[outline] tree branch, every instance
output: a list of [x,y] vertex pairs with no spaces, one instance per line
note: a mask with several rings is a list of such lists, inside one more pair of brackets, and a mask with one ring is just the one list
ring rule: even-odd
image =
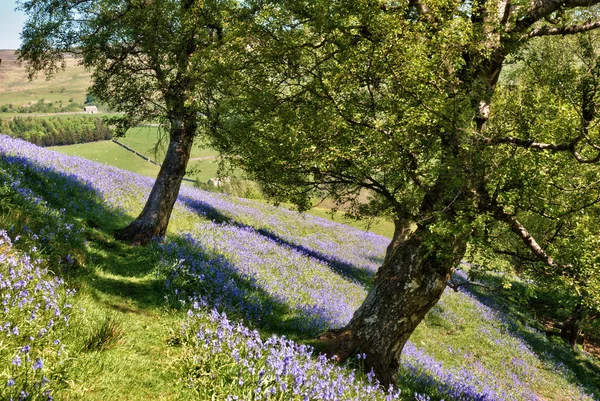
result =
[[598,154],[592,158],[585,158],[574,148],[585,136],[580,135],[572,140],[573,141],[557,144],[536,142],[533,140],[528,140],[512,137],[490,138],[485,137],[476,139],[478,143],[485,145],[491,146],[503,144],[511,144],[523,148],[549,151],[554,152],[567,151],[571,153],[577,162],[584,164],[592,164],[600,162],[600,147],[592,143],[588,145],[597,150],[598,150]]
[[590,21],[584,24],[559,27],[551,27],[547,25],[531,30],[526,36],[530,38],[535,37],[547,36],[554,35],[567,35],[589,31],[595,29],[600,28],[600,21]]
[[539,261],[536,259],[531,257],[527,257],[516,252],[500,249],[492,249],[495,254],[508,256],[521,260],[521,261],[533,263]]
[[572,266],[569,265],[563,265],[555,261],[540,245],[523,224],[516,219],[516,217],[506,212],[502,206],[498,203],[496,199],[492,199],[483,181],[475,189],[479,199],[479,206],[482,211],[491,212],[492,216],[497,220],[508,224],[512,232],[516,234],[520,238],[536,259],[557,270],[563,270]]
[[569,142],[558,144],[536,142],[533,140],[526,140],[508,136],[510,137],[494,138],[484,138],[478,139],[478,142],[482,144],[492,146],[502,144],[512,144],[523,148],[530,149],[547,150],[555,152],[560,151],[571,151],[574,147],[583,138],[580,136]]
[[554,12],[563,9],[571,9],[579,7],[588,7],[600,3],[600,0],[540,0],[536,1],[532,1],[532,5],[522,18],[517,21],[515,25],[508,33],[522,33],[524,32],[537,22],[548,16]]

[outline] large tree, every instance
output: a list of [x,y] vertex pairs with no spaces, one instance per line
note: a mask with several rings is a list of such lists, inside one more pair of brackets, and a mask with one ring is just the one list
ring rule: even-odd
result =
[[117,122],[121,132],[140,121],[160,122],[168,133],[168,148],[158,176],[143,210],[136,220],[116,234],[119,238],[140,244],[165,235],[170,216],[180,188],[195,137],[210,129],[216,89],[214,84],[212,64],[216,58],[233,11],[237,6],[234,0],[119,0],[31,0],[19,2],[20,8],[29,14],[22,33],[23,44],[20,49],[19,59],[26,62],[31,75],[43,70],[50,76],[64,65],[64,54],[71,53],[81,58],[81,63],[92,72],[92,85],[88,91],[94,98],[123,115]]
[[[470,243],[493,248],[493,234],[510,232],[512,237],[499,242],[497,252],[526,257],[540,274],[577,280],[577,274],[598,270],[598,251],[588,230],[598,219],[600,143],[596,108],[597,86],[592,79],[583,79],[566,94],[556,90],[549,104],[518,105],[511,96],[494,97],[501,73],[509,60],[526,60],[533,55],[525,46],[540,37],[579,34],[600,27],[594,7],[598,0],[472,0],[414,0],[402,1],[344,0],[281,0],[260,3],[262,14],[246,27],[247,37],[229,63],[239,63],[229,88],[235,96],[223,103],[214,142],[234,163],[248,170],[272,196],[294,200],[300,207],[307,208],[313,195],[324,193],[348,205],[359,215],[386,214],[393,219],[396,231],[366,299],[345,328],[329,332],[329,353],[343,360],[356,351],[367,353],[366,363],[385,385],[395,383],[401,351],[412,332],[442,294],[454,267],[463,259]],[[581,243],[579,256],[569,250],[569,240]],[[366,191],[372,195],[370,203],[361,203],[358,195]]]

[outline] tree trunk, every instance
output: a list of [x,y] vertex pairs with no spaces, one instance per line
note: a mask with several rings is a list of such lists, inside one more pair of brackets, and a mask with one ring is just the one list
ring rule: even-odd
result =
[[576,349],[577,342],[580,332],[580,322],[582,317],[583,309],[581,303],[579,303],[568,318],[563,324],[561,330],[561,337],[568,341],[572,348]]
[[396,386],[400,356],[406,342],[427,313],[439,300],[445,288],[453,267],[461,260],[466,248],[466,239],[458,237],[449,244],[453,251],[448,253],[449,249],[431,250],[426,241],[430,236],[427,227],[419,227],[413,232],[409,233],[409,228],[397,223],[395,231],[394,240],[388,249],[385,262],[376,275],[373,285],[361,307],[356,311],[351,321],[344,329],[325,333],[322,338],[330,341],[326,353],[330,356],[342,361],[357,352],[366,354],[365,367],[373,370],[381,384],[386,388],[390,385]]
[[168,224],[186,169],[196,131],[195,124],[185,122],[188,124],[172,123],[169,146],[163,163],[145,206],[140,215],[126,227],[117,232],[116,239],[124,240],[136,245],[143,245],[157,237],[164,237]]

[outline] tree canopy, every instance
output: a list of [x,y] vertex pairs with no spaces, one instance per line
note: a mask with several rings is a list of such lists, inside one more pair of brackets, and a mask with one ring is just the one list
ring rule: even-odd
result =
[[92,85],[89,90],[90,95],[113,110],[124,114],[113,120],[122,134],[131,126],[141,121],[160,122],[169,134],[169,146],[155,185],[141,215],[117,235],[121,238],[137,243],[145,243],[154,237],[165,236],[170,215],[186,169],[191,147],[196,136],[210,130],[215,88],[213,84],[212,69],[232,12],[238,6],[234,0],[184,1],[172,0],[162,1],[144,0],[112,1],[70,0],[58,2],[51,0],[19,1],[20,6],[29,16],[22,33],[23,41],[19,58],[26,62],[31,76],[42,69],[50,76],[61,67],[66,53],[73,53],[81,58],[81,63],[92,72]]
[[[598,259],[597,224],[600,197],[597,164],[600,159],[597,102],[597,43],[592,31],[600,26],[594,2],[566,1],[515,2],[511,1],[291,1],[270,1],[250,28],[247,43],[230,63],[245,66],[233,74],[237,92],[222,103],[220,133],[214,137],[214,145],[231,156],[231,162],[250,171],[272,196],[296,202],[301,209],[309,207],[312,196],[326,194],[341,203],[351,203],[357,215],[389,215],[397,225],[394,237],[367,299],[344,330],[324,336],[332,340],[330,352],[342,359],[359,350],[372,356],[371,365],[384,384],[393,383],[401,348],[423,316],[437,302],[455,265],[471,250],[473,260],[502,255],[535,278],[572,288],[594,309],[598,304]],[[358,201],[365,190],[373,197],[367,203]]]

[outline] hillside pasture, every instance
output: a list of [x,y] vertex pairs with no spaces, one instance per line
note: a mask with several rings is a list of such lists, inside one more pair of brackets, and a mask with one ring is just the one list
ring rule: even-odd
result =
[[0,66],[0,104],[10,104],[24,106],[42,99],[49,102],[68,104],[70,99],[79,103],[84,103],[86,96],[87,89],[90,85],[91,74],[84,69],[76,58],[67,54],[65,58],[67,69],[56,73],[50,81],[42,74],[29,82],[25,66],[17,64],[17,57],[14,50],[0,50],[0,58],[2,62]]
[[[168,134],[156,126],[140,126],[129,129],[124,137],[115,138],[120,142],[153,159],[159,161],[163,159],[165,154],[168,143]],[[200,147],[197,143],[192,149],[190,157],[191,160],[202,158],[206,160],[215,160],[220,153],[212,149]]]
[[[60,152],[67,155],[81,157],[111,166],[119,168],[150,177],[155,178],[159,171],[160,167],[143,159],[132,152],[120,146],[112,141],[100,141],[98,142],[65,146],[51,147],[50,149]],[[191,160],[187,168],[189,172],[186,176],[190,183],[197,179],[204,183],[209,179],[217,176],[218,165],[216,160],[211,157],[209,160]],[[134,142],[131,147],[140,153],[144,154],[156,161],[161,162],[161,159],[154,159],[154,155],[151,150],[152,143],[143,139],[135,139],[127,143]],[[117,138],[121,142],[123,138]]]

